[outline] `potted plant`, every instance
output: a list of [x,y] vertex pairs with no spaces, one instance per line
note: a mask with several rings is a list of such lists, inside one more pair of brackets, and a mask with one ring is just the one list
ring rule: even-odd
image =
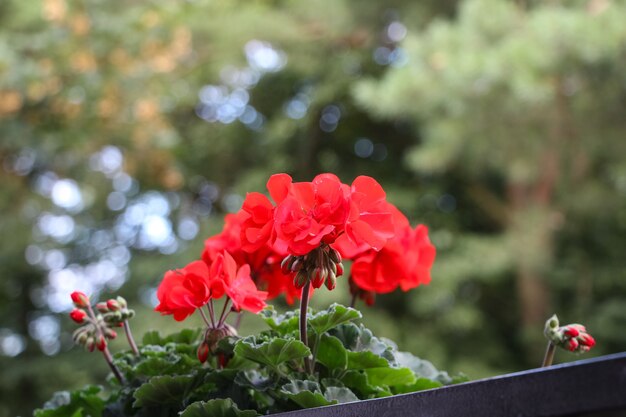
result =
[[[405,291],[430,281],[430,270],[436,254],[424,225],[412,228],[406,218],[386,200],[384,191],[372,177],[358,177],[349,187],[332,174],[321,174],[310,182],[294,183],[287,174],[276,174],[268,180],[268,189],[273,202],[261,193],[249,193],[239,214],[227,216],[223,232],[207,240],[201,260],[166,273],[157,291],[159,303],[155,310],[180,322],[197,312],[206,324],[204,329],[187,329],[166,337],[155,331],[145,334],[139,344],[135,342],[129,323],[134,314],[122,297],[95,304],[80,291],[71,295],[76,308],[69,314],[80,326],[73,335],[76,342],[91,351],[101,351],[112,372],[107,391],[93,385],[77,391],[57,393],[42,409],[35,411],[35,417],[85,416],[252,416],[343,404],[331,410],[338,415],[365,415],[367,410],[381,410],[396,406],[396,414],[412,413],[417,405],[455,404],[468,407],[476,402],[464,393],[476,393],[477,383],[428,392],[441,392],[434,403],[426,397],[400,395],[449,386],[467,380],[463,375],[452,376],[435,368],[431,363],[399,349],[392,341],[377,337],[360,322],[361,314],[356,308],[335,304],[316,312],[308,308],[309,297],[324,284],[331,291],[344,271],[343,258],[352,260],[349,281],[354,304],[358,298],[371,305],[374,295],[400,288]],[[555,316],[545,325],[549,344],[544,366],[550,365],[556,346],[583,353],[595,344],[582,325],[560,326]],[[253,335],[241,338],[236,331],[244,311],[261,315],[268,327]],[[300,299],[300,309],[280,314],[265,302],[281,294]],[[108,349],[108,340],[115,338],[120,327],[124,332],[131,349],[112,355]],[[312,410],[306,415],[325,415],[327,409]],[[624,356],[610,359],[624,367]],[[446,404],[448,394],[455,400]],[[489,380],[478,384],[494,384]]]

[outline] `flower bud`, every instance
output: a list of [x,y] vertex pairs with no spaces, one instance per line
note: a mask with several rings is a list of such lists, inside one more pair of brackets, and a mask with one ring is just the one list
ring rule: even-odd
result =
[[114,311],[119,311],[121,308],[120,304],[116,301],[118,300],[110,299],[106,301],[106,303],[109,310]]
[[578,348],[579,344],[577,340],[578,339],[573,338],[568,340],[568,349],[573,352]]
[[218,363],[219,365],[222,369],[226,367],[229,361],[229,358],[223,353],[218,353],[217,355]]
[[113,330],[109,328],[105,328],[104,331],[106,338],[110,339],[114,339],[117,337],[117,333]]
[[325,282],[325,284],[328,290],[333,290],[336,286],[336,278],[335,274],[331,272],[328,276]]
[[319,288],[323,285],[325,278],[324,276],[323,278],[323,272],[326,269],[320,268],[319,267],[314,269],[311,281],[313,288]]
[[85,308],[89,306],[89,299],[87,295],[82,292],[76,291],[75,291],[71,293],[71,298],[75,306],[81,308]]
[[97,339],[97,341],[96,345],[98,349],[98,350],[103,351],[105,350],[107,343],[104,336],[103,335],[99,335]]
[[76,343],[81,345],[85,345],[89,337],[87,332],[82,332],[84,333],[80,333],[76,339]]
[[95,348],[96,345],[94,337],[88,337],[85,343],[85,346],[89,352],[93,352]]
[[95,307],[96,307],[97,311],[101,313],[105,313],[109,312],[109,309],[106,302],[101,302],[97,303]]
[[126,309],[128,305],[127,306],[127,302],[123,297],[119,296],[116,299],[116,300],[122,309]]
[[580,334],[577,328],[572,326],[566,326],[564,329],[564,334],[569,337],[576,337]]
[[87,315],[84,310],[83,310],[76,308],[70,312],[70,316],[73,321],[79,324],[83,323]]
[[284,275],[288,275],[290,273],[290,269],[292,264],[294,260],[294,256],[292,255],[288,255],[282,260],[281,265],[281,270]]
[[301,289],[305,286],[309,279],[306,273],[302,270],[300,270],[296,275],[294,278],[294,285],[297,289]]
[[340,254],[336,249],[330,248],[329,252],[329,256],[332,261],[336,264],[340,264],[342,262],[342,258]]
[[581,333],[578,338],[579,343],[584,346],[588,348],[595,346],[595,340],[592,336],[587,333]]
[[197,353],[198,360],[202,363],[206,362],[208,358],[209,352],[209,346],[206,342],[202,342],[198,348]]
[[344,273],[344,268],[342,263],[336,263],[337,273],[336,271],[336,276],[338,277],[343,275]]
[[301,270],[303,265],[303,262],[301,258],[295,258],[295,259],[291,265],[290,271],[293,272],[297,272]]

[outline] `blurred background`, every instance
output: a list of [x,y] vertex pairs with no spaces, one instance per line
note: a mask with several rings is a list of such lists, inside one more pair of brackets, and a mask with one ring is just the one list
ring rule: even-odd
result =
[[[0,416],[28,415],[56,390],[101,382],[107,371],[104,361],[72,347],[69,293],[76,288],[103,298],[119,292],[139,311],[133,325],[137,335],[150,328],[175,331],[183,326],[152,311],[156,287],[164,272],[198,258],[205,238],[221,229],[224,213],[237,212],[247,191],[262,191],[271,173],[288,172],[299,180],[309,180],[318,172],[335,172],[347,183],[359,174],[373,175],[412,222],[427,224],[438,253],[431,285],[378,297],[375,307],[364,309],[366,326],[445,370],[464,372],[473,379],[539,366],[544,348],[542,329],[547,316],[557,312],[564,322],[584,322],[599,342],[592,356],[626,350],[626,4],[620,0],[393,0],[384,2],[357,0],[131,0],[1,0],[0,9]],[[350,301],[346,283],[340,280],[337,291],[318,290],[312,302],[317,306]],[[244,334],[262,327],[255,317],[244,319]],[[575,360],[575,356],[560,352],[556,361]],[[125,347],[115,340],[113,350]]]

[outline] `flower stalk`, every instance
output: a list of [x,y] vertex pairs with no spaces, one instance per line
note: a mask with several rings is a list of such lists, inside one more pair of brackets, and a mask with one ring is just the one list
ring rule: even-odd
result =
[[125,319],[123,323],[123,327],[129,344],[131,348],[131,349],[136,356],[139,356],[139,351],[133,336],[132,333],[128,319]]
[[542,364],[542,367],[548,367],[552,365],[555,353],[556,347],[551,341],[549,341],[546,350]]
[[[308,346],[307,329],[307,315],[309,296],[310,288],[311,284],[308,280],[302,289],[300,305],[300,315],[299,322],[300,334],[300,338],[301,342]],[[310,357],[304,358],[305,369],[309,375],[313,373],[312,365],[313,365]]]

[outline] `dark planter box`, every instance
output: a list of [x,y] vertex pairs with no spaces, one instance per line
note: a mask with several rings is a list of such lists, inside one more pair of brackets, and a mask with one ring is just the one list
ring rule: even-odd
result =
[[451,417],[486,417],[490,416],[537,417],[543,416],[626,417],[626,352],[612,355],[542,368],[436,389],[391,397],[277,414],[281,417]]

